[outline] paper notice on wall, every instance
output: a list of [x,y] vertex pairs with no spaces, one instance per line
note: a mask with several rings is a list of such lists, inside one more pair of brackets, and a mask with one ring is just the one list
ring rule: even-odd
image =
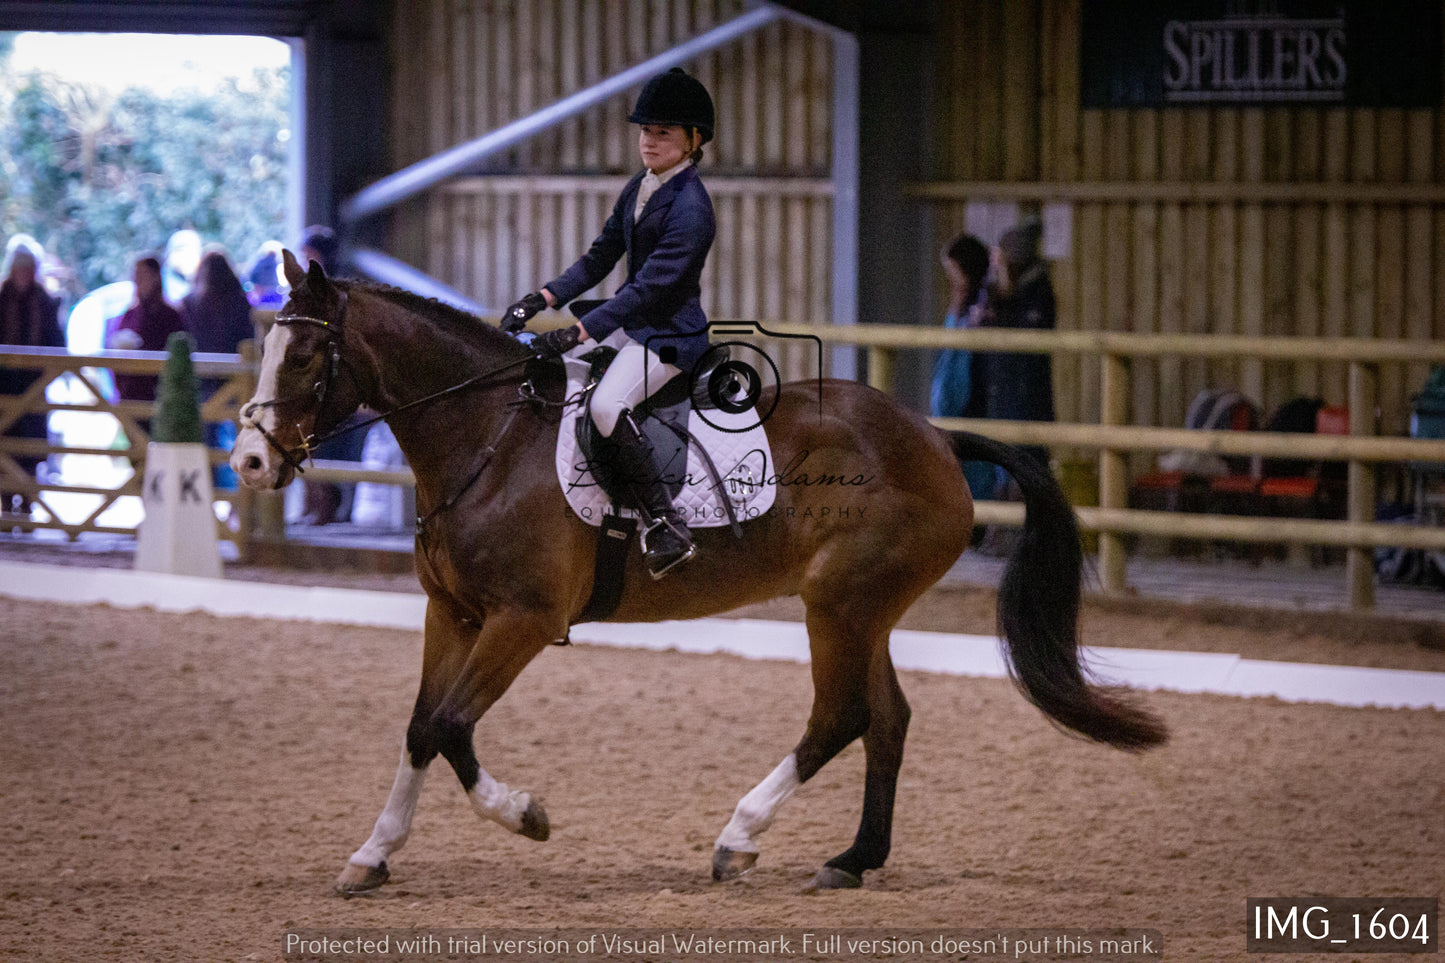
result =
[[983,201],[969,201],[965,207],[965,229],[987,245],[996,244],[1004,232],[1018,222],[1020,216],[1018,204],[1011,202]]
[[1043,257],[1048,260],[1062,260],[1070,257],[1072,248],[1072,205],[1064,202],[1053,202],[1044,204],[1042,211],[1042,225],[1043,229],[1042,248]]

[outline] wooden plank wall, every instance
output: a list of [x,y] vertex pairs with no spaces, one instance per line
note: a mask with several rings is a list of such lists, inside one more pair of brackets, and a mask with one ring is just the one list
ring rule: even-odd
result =
[[[701,168],[715,206],[719,228],[703,286],[704,306],[711,317],[827,323],[831,296],[831,42],[791,22],[771,25],[686,66],[711,89],[718,109],[718,130]],[[507,123],[644,60],[743,12],[743,0],[398,0],[393,9],[392,41],[394,161],[398,168]],[[517,147],[476,173],[399,208],[393,218],[392,251],[495,311],[552,278],[579,256],[603,225],[623,184],[638,168],[636,129],[625,122],[635,89]],[[801,354],[780,359],[789,378],[809,374]],[[598,296],[611,293],[625,273],[620,267]]]
[[[1121,184],[1118,198],[1106,190],[1074,205],[1071,256],[1052,265],[1062,329],[1445,339],[1445,207],[1437,197],[1414,201],[1140,201],[1129,196],[1127,186],[1156,182],[1434,185],[1445,179],[1445,113],[1440,110],[1379,110],[1328,108],[1218,108],[1080,111],[1078,96],[1079,9],[1083,0],[977,0],[941,5],[935,180]],[[1346,399],[1346,371],[1339,365],[1165,360],[1134,365],[1134,420],[1143,425],[1180,426],[1189,401],[1205,387],[1238,387],[1271,411],[1292,396],[1315,395],[1342,406]],[[1054,370],[1059,418],[1089,421],[1099,416],[1098,362],[1060,358]],[[1427,375],[1425,365],[1382,369],[1382,431],[1400,433],[1408,422],[1408,400]],[[935,202],[938,246],[966,224],[964,201]],[[935,314],[941,317],[944,292],[940,275]]]

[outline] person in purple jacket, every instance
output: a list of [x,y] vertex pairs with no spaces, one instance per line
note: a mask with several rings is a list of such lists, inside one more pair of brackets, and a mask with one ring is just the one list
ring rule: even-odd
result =
[[600,434],[613,442],[616,474],[630,484],[649,521],[643,540],[646,562],[655,579],[694,556],[695,547],[683,517],[672,504],[665,481],[655,471],[650,443],[632,417],[632,410],[676,376],[691,369],[708,349],[707,320],[700,303],[700,277],[715,234],[714,209],[695,167],[715,129],[715,108],[705,86],[678,67],[647,81],[628,120],[640,125],[639,150],[645,167],[625,187],[607,223],[587,252],[559,277],[507,308],[503,328],[517,332],[543,307],[561,307],[603,280],[622,257],[627,256],[628,278],[614,296],[581,317],[579,324],[540,335],[533,345],[543,357],[557,357],[586,341],[598,341],[618,348],[617,355],[593,393],[590,411]]
[[[165,351],[170,334],[186,330],[179,313],[165,301],[160,261],[155,256],[142,256],[134,262],[135,304],[124,314],[107,347],[121,350]],[[118,393],[123,400],[155,401],[157,389],[157,378],[152,375],[137,375],[117,374],[115,380]]]

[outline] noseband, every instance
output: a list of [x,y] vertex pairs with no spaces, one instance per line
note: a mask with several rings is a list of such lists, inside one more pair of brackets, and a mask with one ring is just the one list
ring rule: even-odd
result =
[[[242,426],[256,429],[287,464],[298,474],[304,474],[302,460],[311,458],[313,450],[322,443],[350,429],[335,430],[318,439],[316,433],[322,408],[342,365],[341,341],[344,336],[343,326],[347,304],[347,294],[342,290],[337,320],[333,322],[312,316],[297,314],[277,314],[274,324],[285,326],[304,324],[321,328],[327,334],[324,346],[326,357],[321,377],[309,391],[267,401],[249,403],[239,412]],[[254,416],[260,411],[287,403],[301,400],[315,396],[312,433],[306,434],[298,431],[302,438],[300,448],[292,450],[282,445]]]

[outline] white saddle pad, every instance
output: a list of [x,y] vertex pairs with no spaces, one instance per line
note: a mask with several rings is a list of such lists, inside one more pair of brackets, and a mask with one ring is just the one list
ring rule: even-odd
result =
[[[775,500],[777,485],[766,483],[772,464],[770,448],[763,425],[757,423],[757,414],[750,410],[735,414],[709,409],[706,421],[695,410],[689,414],[689,428],[695,441],[689,445],[686,482],[674,502],[690,527],[716,527],[730,524],[723,498],[730,500],[738,520],[743,522],[767,512]],[[576,422],[584,413],[582,404],[574,403],[563,411],[556,449],[556,464],[560,484],[571,509],[590,525],[600,526],[603,514],[613,513],[610,499],[593,478],[576,444]],[[580,398],[589,365],[577,358],[565,356],[568,399]],[[695,448],[700,442],[706,449],[724,482],[720,492],[701,455]],[[629,508],[614,513],[635,518],[639,514]],[[746,432],[720,430],[716,425],[726,429],[752,425]]]

